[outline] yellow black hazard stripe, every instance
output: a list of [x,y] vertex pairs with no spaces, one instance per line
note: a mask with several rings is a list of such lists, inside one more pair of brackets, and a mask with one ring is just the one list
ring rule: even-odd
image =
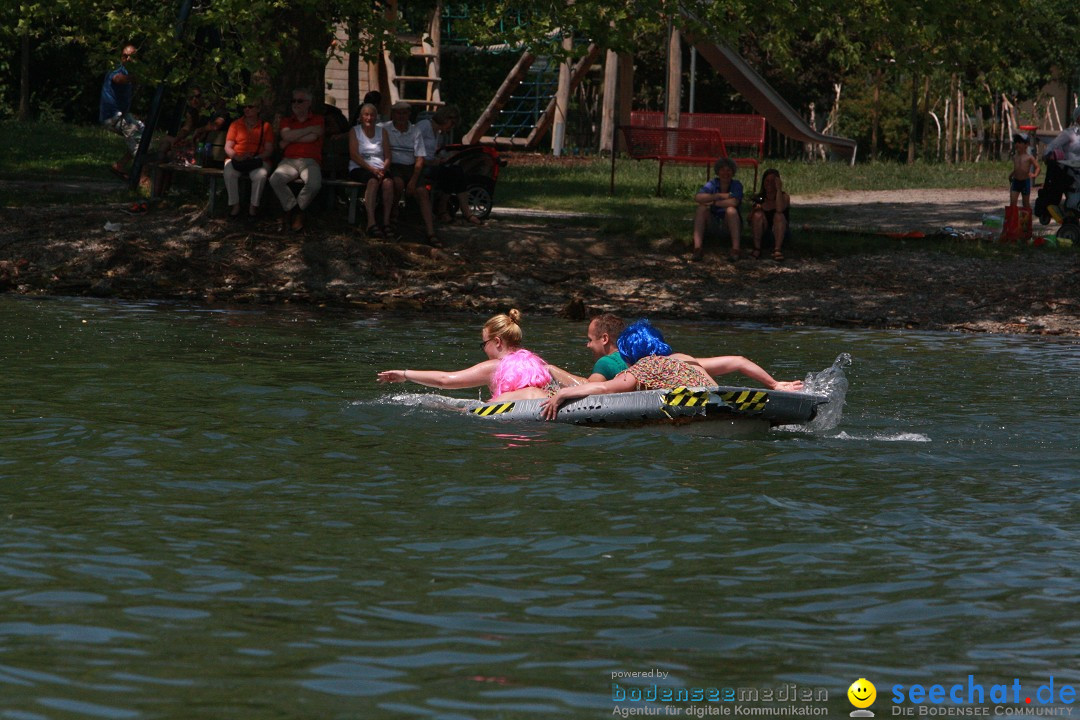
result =
[[513,410],[515,402],[506,402],[477,407],[471,410],[470,412],[479,416],[485,417],[502,414]]
[[720,392],[719,395],[724,401],[740,412],[757,412],[763,410],[769,401],[769,397],[768,393],[763,391],[744,390],[742,391],[730,391]]
[[668,408],[697,408],[699,412],[704,412],[706,406],[709,402],[709,391],[692,391],[682,385],[673,389],[661,397],[660,411],[669,418],[673,416],[668,412]]
[[710,392],[706,391],[693,391],[681,386],[673,389],[663,396],[662,404],[665,406],[684,407],[700,407],[706,405],[709,401]]

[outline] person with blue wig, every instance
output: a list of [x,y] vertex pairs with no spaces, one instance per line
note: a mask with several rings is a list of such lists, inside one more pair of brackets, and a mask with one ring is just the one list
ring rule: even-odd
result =
[[567,401],[593,395],[681,387],[714,387],[718,385],[711,375],[739,372],[775,390],[802,390],[802,381],[785,382],[776,380],[757,364],[743,356],[720,356],[701,359],[673,351],[659,330],[646,319],[641,319],[628,326],[620,335],[616,344],[619,351],[629,368],[611,380],[600,382],[589,382],[561,389],[541,404],[541,416],[549,420],[555,419],[560,405]]

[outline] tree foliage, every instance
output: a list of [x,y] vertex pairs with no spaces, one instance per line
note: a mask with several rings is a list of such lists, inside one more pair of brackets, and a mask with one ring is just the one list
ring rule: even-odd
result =
[[[825,114],[841,85],[844,129],[865,140],[877,120],[884,149],[897,154],[922,117],[923,89],[928,82],[934,100],[944,96],[954,78],[982,105],[1003,93],[1020,100],[1034,96],[1050,76],[1064,77],[1075,93],[1080,49],[1074,37],[1080,14],[1080,4],[1027,0],[752,0],[477,0],[446,4],[461,18],[454,30],[476,46],[504,45],[556,57],[583,52],[588,42],[649,57],[672,24],[735,46],[799,109],[813,103]],[[90,120],[102,74],[116,62],[119,47],[130,41],[140,48],[137,70],[140,83],[180,89],[192,82],[235,100],[281,95],[295,85],[307,85],[319,92],[328,55],[356,51],[371,60],[384,48],[403,49],[399,36],[436,8],[435,0],[399,0],[400,15],[387,13],[388,0],[196,0],[183,33],[177,38],[177,18],[183,0],[126,0],[122,3],[93,0],[44,0],[0,3],[0,114],[14,114],[21,97],[38,111],[61,111],[71,119]],[[362,31],[342,42],[335,42],[335,29],[343,23]],[[565,36],[579,41],[569,49],[562,44]],[[912,100],[920,107],[912,120]]]

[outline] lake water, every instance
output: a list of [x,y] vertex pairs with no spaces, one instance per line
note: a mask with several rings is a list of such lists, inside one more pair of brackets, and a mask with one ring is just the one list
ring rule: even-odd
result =
[[[1076,343],[1033,338],[663,322],[668,339],[682,352],[748,354],[782,379],[824,369],[843,351],[853,356],[845,413],[838,427],[818,433],[776,431],[755,440],[696,437],[654,429],[616,430],[533,423],[499,424],[403,405],[392,398],[406,388],[373,383],[379,368],[461,368],[479,360],[480,316],[426,318],[270,309],[231,309],[0,296],[0,718],[602,718],[624,709],[682,714],[731,709],[732,703],[617,702],[619,693],[682,688],[822,691],[807,707],[846,717],[848,685],[863,676],[878,686],[877,717],[889,716],[893,685],[1020,682],[1026,694],[1043,684],[1080,686],[1080,530],[1080,422],[1076,411],[1080,356]],[[583,323],[525,316],[526,344],[570,369],[587,370]]]

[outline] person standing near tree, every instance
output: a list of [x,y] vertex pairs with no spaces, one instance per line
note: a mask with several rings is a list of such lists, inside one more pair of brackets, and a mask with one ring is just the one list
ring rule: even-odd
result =
[[127,165],[133,158],[141,140],[144,124],[130,114],[134,85],[134,76],[128,65],[134,61],[137,48],[129,43],[122,48],[120,65],[106,74],[101,90],[99,105],[99,122],[108,130],[122,136],[125,140],[127,149],[120,159],[110,166],[110,171],[125,181],[128,177]]

